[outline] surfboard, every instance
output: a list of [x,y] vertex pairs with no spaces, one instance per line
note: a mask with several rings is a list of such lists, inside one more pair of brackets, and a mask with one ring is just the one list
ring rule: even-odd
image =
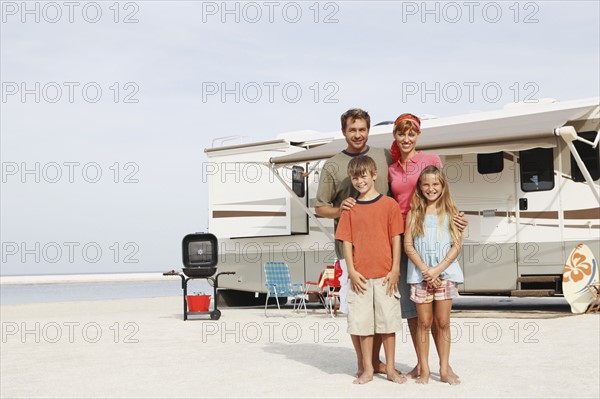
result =
[[564,296],[570,305],[572,313],[584,313],[590,304],[595,298],[587,287],[590,283],[599,282],[598,264],[590,248],[584,244],[579,244],[574,248],[570,254],[564,269],[563,274],[562,286]]

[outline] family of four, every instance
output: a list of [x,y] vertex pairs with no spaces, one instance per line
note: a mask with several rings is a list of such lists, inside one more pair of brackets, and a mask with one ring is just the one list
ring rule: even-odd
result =
[[[370,127],[370,116],[365,110],[352,109],[341,115],[341,129],[347,143],[346,149],[330,158],[325,164],[321,172],[315,210],[319,216],[334,219],[336,254],[345,271],[340,294],[342,311],[348,313],[348,330],[357,355],[358,369],[354,382],[360,384],[370,382],[376,372],[386,374],[388,380],[398,383],[406,382],[406,377],[395,369],[395,333],[401,329],[401,318],[407,319],[418,362],[408,375],[419,383],[428,384],[430,373],[428,361],[430,330],[440,358],[440,380],[454,385],[461,382],[449,364],[450,340],[450,314],[453,298],[458,296],[457,284],[463,283],[463,275],[457,260],[462,244],[461,234],[467,225],[466,219],[459,213],[441,169],[443,164],[438,156],[415,151],[421,128],[419,118],[411,114],[401,114],[394,123],[392,149],[371,148],[367,144]],[[378,359],[382,344],[385,352],[385,364]]]

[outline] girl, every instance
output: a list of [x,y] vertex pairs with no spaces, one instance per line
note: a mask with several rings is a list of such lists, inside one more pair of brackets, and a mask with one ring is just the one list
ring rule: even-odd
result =
[[[409,260],[407,274],[407,281],[411,286],[410,299],[416,303],[418,320],[417,331],[417,353],[421,371],[417,383],[428,384],[430,373],[428,362],[429,348],[429,333],[434,317],[438,326],[439,341],[438,350],[440,361],[440,381],[452,384],[461,383],[449,367],[450,337],[450,315],[452,304],[452,298],[458,297],[457,284],[464,281],[462,271],[456,259],[460,253],[462,242],[461,233],[455,224],[450,222],[458,213],[457,206],[452,198],[446,181],[441,171],[436,166],[428,166],[421,172],[411,204],[411,209],[407,217],[407,227],[404,238],[405,250]],[[435,317],[433,310],[435,305]]]
[[[416,150],[421,132],[421,120],[416,116],[409,113],[402,113],[394,123],[393,134],[394,140],[391,146],[392,163],[388,169],[388,176],[391,190],[400,207],[403,219],[406,223],[412,198],[417,186],[419,177],[423,169],[432,164],[442,169],[442,162],[438,155]],[[417,312],[415,303],[410,300],[410,287],[406,280],[408,264],[408,258],[404,249],[402,249],[400,268],[401,276],[399,286],[401,297],[401,317],[407,321],[415,351],[417,353]],[[462,213],[454,218],[453,222],[461,232],[467,227],[468,222]],[[434,319],[432,330],[435,346],[439,348],[440,335]],[[420,371],[420,364],[417,364],[408,374],[413,378],[418,378]],[[459,379],[450,366],[449,373],[453,378]]]

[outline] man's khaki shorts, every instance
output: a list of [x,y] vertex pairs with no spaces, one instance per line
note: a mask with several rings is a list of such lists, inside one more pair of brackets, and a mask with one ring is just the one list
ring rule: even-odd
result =
[[398,291],[392,295],[386,295],[387,286],[384,283],[384,278],[379,278],[375,279],[367,279],[366,285],[367,287],[366,291],[360,294],[350,288],[348,294],[348,333],[352,335],[366,336],[370,335],[395,333],[401,329],[401,320],[399,296]]

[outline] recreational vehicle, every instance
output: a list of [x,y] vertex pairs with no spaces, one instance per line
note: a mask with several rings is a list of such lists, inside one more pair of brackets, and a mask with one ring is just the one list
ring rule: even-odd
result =
[[[459,262],[464,271],[465,283],[459,286],[461,293],[494,294],[521,296],[549,296],[562,294],[562,274],[565,263],[572,249],[579,244],[586,244],[597,259],[600,253],[600,161],[598,145],[600,137],[600,98],[562,102],[549,100],[533,104],[512,104],[501,110],[422,120],[422,132],[417,149],[440,155],[454,197],[469,221]],[[323,268],[334,261],[332,220],[316,217],[313,201],[318,187],[319,173],[326,159],[345,148],[344,138],[339,130],[331,133],[304,131],[281,134],[275,140],[246,144],[222,146],[205,149],[208,161],[203,163],[203,177],[208,185],[209,207],[209,232],[219,237],[219,270],[237,272],[232,276],[224,276],[220,284],[225,288],[224,297],[230,304],[250,304],[266,292],[262,270],[265,261],[282,261],[289,265],[293,281],[300,282],[316,279]],[[391,123],[371,126],[368,144],[373,147],[389,148],[393,140]]]

